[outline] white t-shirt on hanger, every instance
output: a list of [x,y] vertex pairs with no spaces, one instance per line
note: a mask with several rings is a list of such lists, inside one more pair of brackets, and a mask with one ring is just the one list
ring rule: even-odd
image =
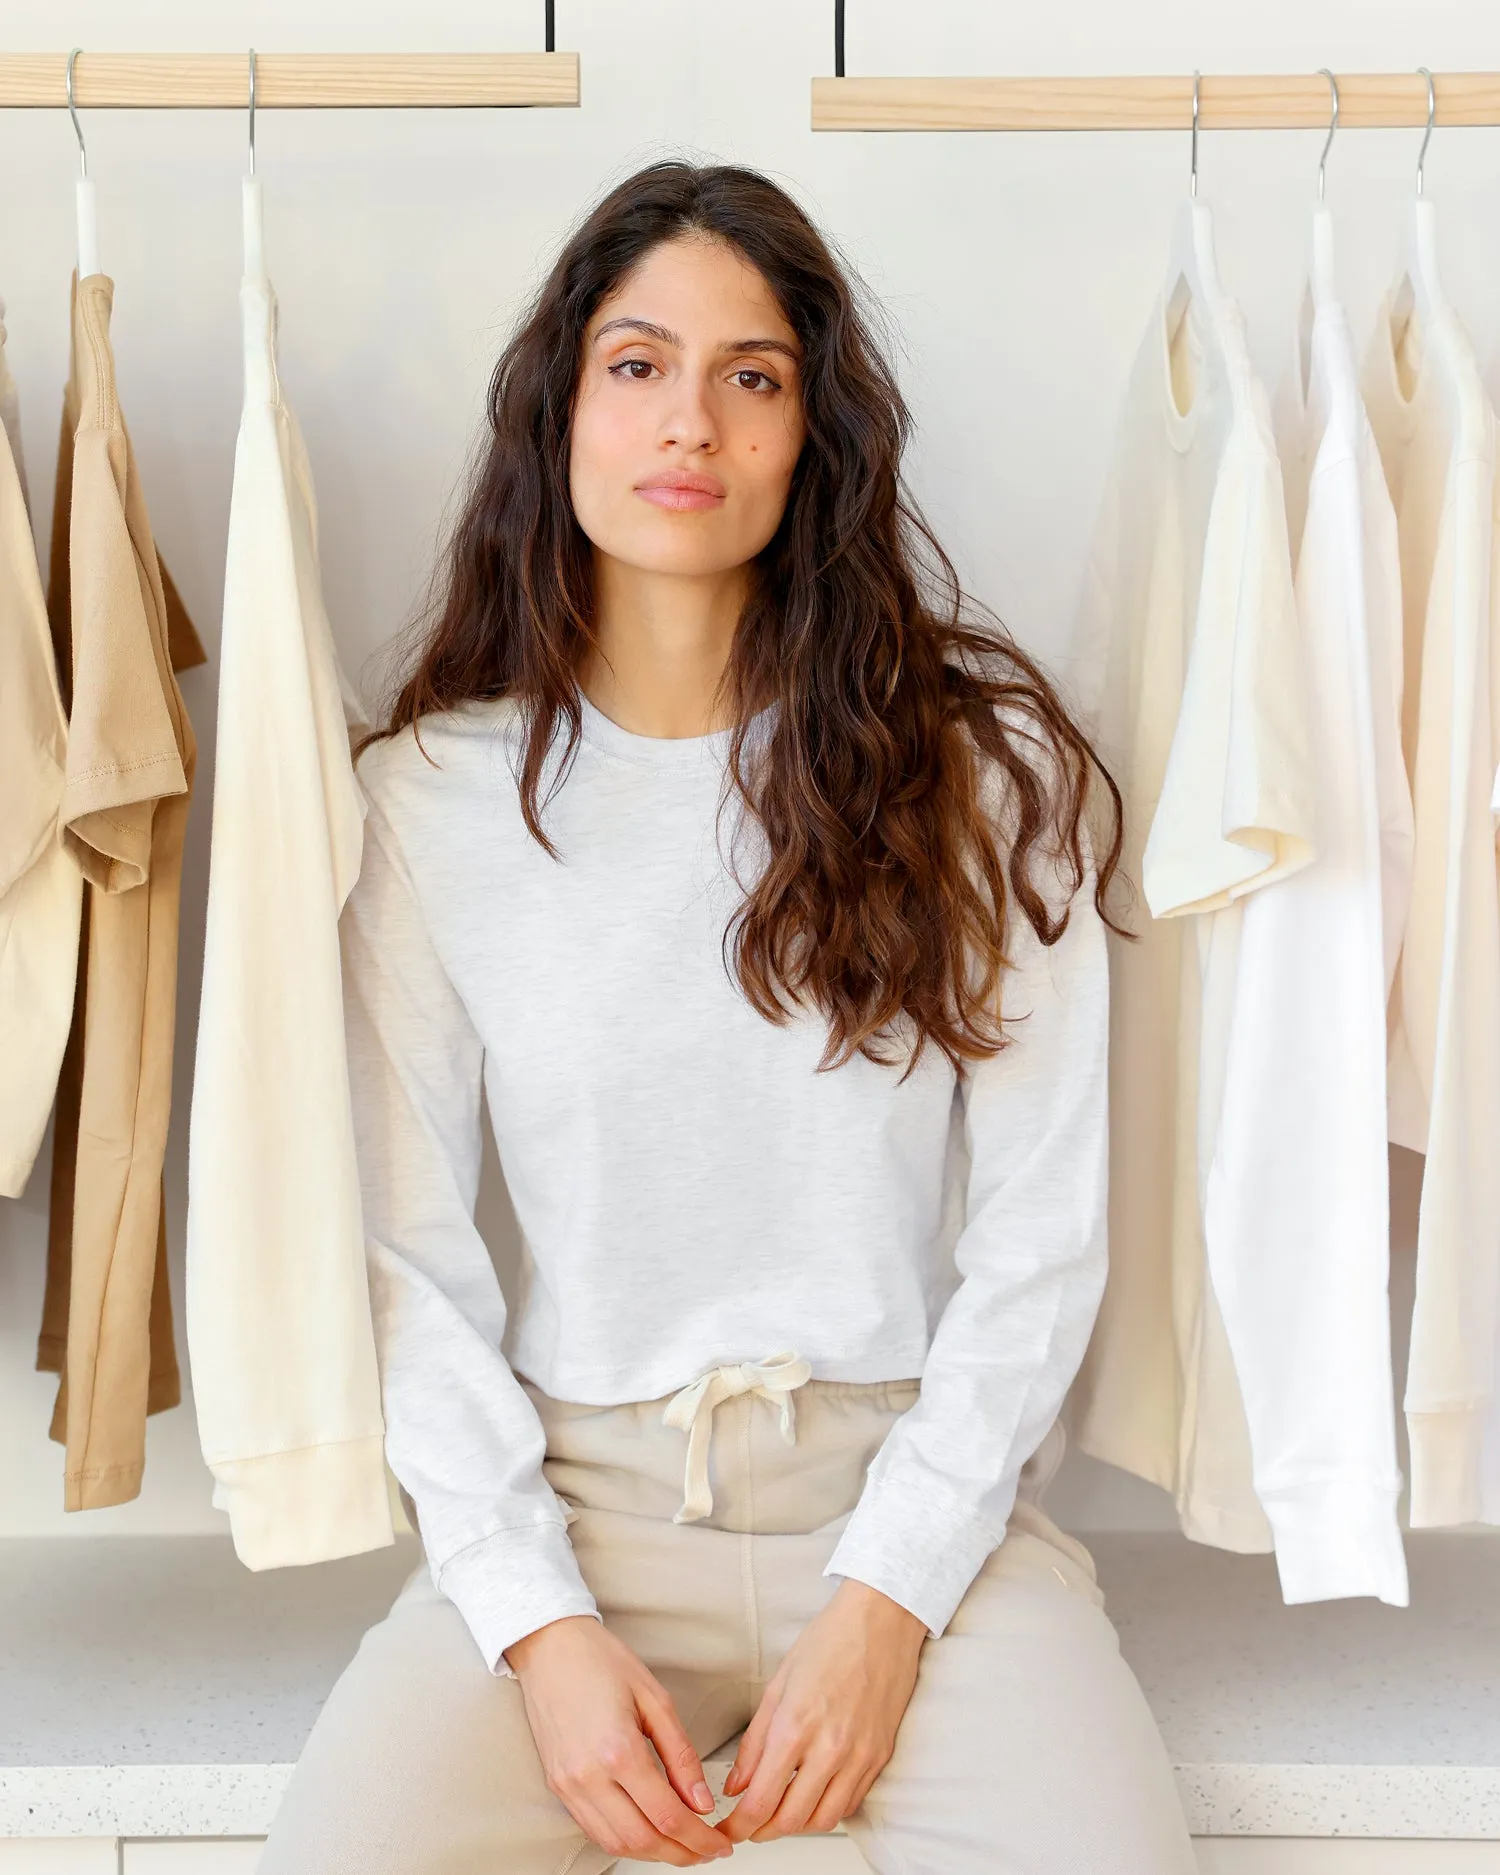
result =
[[[1388,1296],[1389,1220],[1385,1082],[1386,1004],[1409,893],[1413,817],[1400,745],[1401,593],[1395,516],[1362,400],[1349,324],[1323,272],[1309,332],[1301,329],[1278,413],[1310,710],[1317,819],[1313,862],[1244,901],[1218,1132],[1208,1176],[1205,1229],[1211,1279],[1219,1296],[1245,1404],[1257,1494],[1272,1523],[1283,1595],[1288,1603],[1367,1594],[1404,1607],[1409,1593],[1397,1513],[1401,1482],[1396,1455]],[[1320,256],[1330,264],[1326,212],[1320,210]]]
[[1134,943],[1111,938],[1110,1274],[1100,1318],[1071,1402],[1071,1423],[1082,1448],[1170,1491],[1188,1535],[1234,1551],[1270,1549],[1271,1530],[1253,1492],[1247,1425],[1217,1297],[1206,1279],[1201,1183],[1215,1139],[1242,895],[1291,874],[1309,859],[1314,818],[1305,699],[1281,481],[1266,400],[1251,368],[1240,310],[1216,289],[1159,297],[1132,370],[1090,571],[1080,634],[1086,711],[1126,802],[1126,875],[1142,884],[1152,917],[1133,907]]
[[1415,827],[1411,906],[1390,1011],[1390,1138],[1426,1156],[1418,1231],[1415,1305],[1405,1405],[1411,1448],[1411,1522],[1414,1528],[1500,1521],[1500,1429],[1497,1425],[1497,1335],[1500,1331],[1500,915],[1492,799],[1497,757],[1496,636],[1500,612],[1496,527],[1495,420],[1467,335],[1440,294],[1423,310],[1390,293],[1382,301],[1363,373],[1364,393],[1398,516],[1404,601],[1403,745],[1412,787]]

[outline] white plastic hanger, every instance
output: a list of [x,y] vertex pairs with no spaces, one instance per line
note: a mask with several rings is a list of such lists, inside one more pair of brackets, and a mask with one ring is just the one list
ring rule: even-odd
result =
[[1192,146],[1189,197],[1181,206],[1174,226],[1169,253],[1166,323],[1168,342],[1173,340],[1191,300],[1196,297],[1208,308],[1223,298],[1214,248],[1212,214],[1207,205],[1197,199],[1198,167],[1199,73],[1195,70],[1192,106]]
[[86,148],[74,101],[74,64],[80,48],[75,47],[70,52],[67,64],[67,85],[68,107],[80,148],[81,173],[76,188],[78,258],[77,271],[80,280],[99,271],[97,240],[97,210],[94,185],[88,173]]
[[1399,328],[1415,310],[1424,326],[1435,309],[1446,305],[1436,254],[1435,216],[1432,203],[1423,196],[1424,163],[1435,115],[1435,92],[1430,70],[1418,67],[1427,82],[1428,108],[1426,128],[1417,163],[1415,196],[1406,229],[1395,291],[1391,302],[1393,323]]

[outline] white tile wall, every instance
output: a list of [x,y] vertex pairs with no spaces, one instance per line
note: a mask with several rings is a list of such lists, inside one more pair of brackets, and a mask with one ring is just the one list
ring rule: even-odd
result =
[[262,1845],[261,1839],[233,1840],[151,1841],[126,1841],[122,1846],[121,1875],[254,1875]]
[[115,1838],[68,1838],[59,1840],[0,1839],[0,1875],[118,1875],[118,1850]]

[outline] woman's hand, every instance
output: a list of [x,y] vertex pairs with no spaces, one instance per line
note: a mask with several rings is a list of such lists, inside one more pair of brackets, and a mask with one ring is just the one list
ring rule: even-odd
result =
[[855,1579],[847,1579],[800,1633],[767,1686],[723,1787],[726,1797],[743,1792],[735,1809],[715,1827],[729,1841],[763,1841],[803,1831],[829,1831],[856,1809],[890,1757],[915,1684],[926,1624],[891,1598]]
[[549,1786],[592,1841],[615,1856],[691,1867],[733,1852],[722,1836],[696,1812],[714,1809],[699,1758],[682,1725],[669,1693],[636,1654],[593,1616],[565,1616],[534,1631],[506,1649],[506,1659],[519,1678],[528,1718]]

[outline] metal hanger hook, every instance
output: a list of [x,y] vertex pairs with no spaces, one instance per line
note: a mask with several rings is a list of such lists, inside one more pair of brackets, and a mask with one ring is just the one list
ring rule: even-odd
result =
[[1197,195],[1198,173],[1198,145],[1200,102],[1200,73],[1195,69],[1193,76],[1191,143],[1190,193],[1194,199]]
[[1332,94],[1331,109],[1331,118],[1326,140],[1321,153],[1318,170],[1318,198],[1320,203],[1324,200],[1326,183],[1326,163],[1339,122],[1339,94],[1335,76],[1329,68],[1320,68],[1320,73],[1328,78]]
[[1426,80],[1428,96],[1428,107],[1425,133],[1419,153],[1416,175],[1416,194],[1421,197],[1423,191],[1425,156],[1432,133],[1435,117],[1435,90],[1432,75],[1429,69],[1421,66],[1418,70]]
[[249,48],[249,172],[252,177],[255,173],[255,120],[256,98],[256,57],[254,48]]
[[74,62],[81,48],[75,47],[70,52],[67,63],[66,76],[68,107],[80,149],[81,173],[86,179],[88,173],[86,147],[74,100]]

